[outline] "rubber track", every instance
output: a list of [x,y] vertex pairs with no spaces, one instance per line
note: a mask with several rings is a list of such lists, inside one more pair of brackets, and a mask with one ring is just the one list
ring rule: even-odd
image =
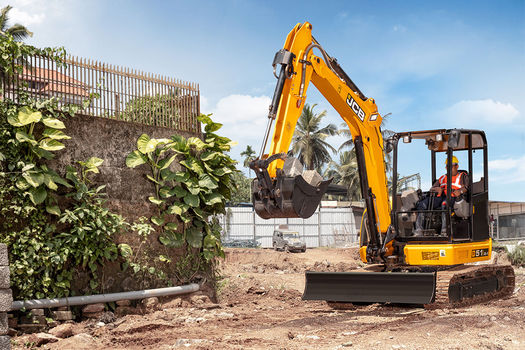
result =
[[[436,294],[434,303],[424,306],[430,309],[448,307],[456,308],[469,306],[475,304],[486,302],[492,300],[505,298],[513,294],[515,286],[515,276],[512,266],[504,265],[465,265],[437,272]],[[470,281],[478,277],[485,277],[495,275],[498,271],[502,271],[506,279],[507,284],[500,290],[464,299],[459,302],[449,302],[448,289],[451,283],[456,283],[463,279]]]

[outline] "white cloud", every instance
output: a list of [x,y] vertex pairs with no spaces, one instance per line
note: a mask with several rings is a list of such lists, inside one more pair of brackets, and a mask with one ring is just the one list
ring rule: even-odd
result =
[[491,99],[486,99],[482,100],[464,100],[455,104],[443,111],[443,116],[456,124],[456,126],[465,126],[479,128],[478,124],[488,124],[493,125],[504,124],[508,124],[516,121],[520,115],[520,113],[512,104],[495,101]]
[[16,23],[21,24],[25,26],[30,26],[34,24],[39,24],[43,22],[46,17],[46,13],[34,13],[32,14],[15,7],[9,12],[10,20],[9,26]]
[[506,158],[493,160],[488,162],[488,166],[489,170],[493,176],[491,176],[491,182],[494,182],[508,184],[520,182],[525,182],[525,155],[517,158],[510,157]]
[[209,106],[207,100],[205,100],[206,108],[201,107],[202,113],[213,113],[212,119],[217,122],[222,123],[223,127],[219,133],[239,143],[237,146],[232,149],[232,156],[238,160],[241,159],[239,155],[249,144],[258,152],[262,142],[267,121],[268,110],[271,100],[269,96],[259,96],[241,95],[233,94],[225,97],[219,100],[215,107]]

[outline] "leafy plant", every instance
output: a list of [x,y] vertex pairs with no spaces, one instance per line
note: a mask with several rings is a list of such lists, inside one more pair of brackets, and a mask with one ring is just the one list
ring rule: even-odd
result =
[[[212,121],[209,115],[202,115],[198,118],[205,126],[205,134],[203,139],[194,137],[186,138],[176,135],[168,139],[152,139],[147,135],[141,135],[137,142],[137,149],[128,155],[125,163],[132,168],[146,163],[150,168],[152,173],[146,177],[155,185],[155,196],[149,197],[150,201],[158,206],[160,214],[150,219],[161,230],[160,241],[168,247],[182,247],[199,249],[205,261],[210,261],[219,256],[224,256],[220,240],[221,229],[215,215],[225,212],[225,202],[231,198],[234,184],[232,177],[235,171],[235,161],[224,153],[229,151],[232,144],[230,139],[214,134],[222,125]],[[180,164],[181,168],[177,170],[173,164]]]

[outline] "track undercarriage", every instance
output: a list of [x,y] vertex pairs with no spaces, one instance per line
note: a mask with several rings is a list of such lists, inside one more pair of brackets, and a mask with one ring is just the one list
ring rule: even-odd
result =
[[303,300],[324,300],[336,306],[342,303],[383,303],[406,304],[419,304],[429,308],[456,307],[461,307],[511,296],[514,290],[515,278],[512,266],[502,265],[472,265],[420,267],[407,266],[398,268],[395,272],[378,272],[382,266],[377,264],[360,271],[346,272],[306,272],[306,282]]

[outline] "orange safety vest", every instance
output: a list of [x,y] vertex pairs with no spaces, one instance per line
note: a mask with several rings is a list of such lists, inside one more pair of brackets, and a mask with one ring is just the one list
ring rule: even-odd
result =
[[[451,187],[453,191],[461,189],[462,187],[460,183],[461,181],[461,176],[464,172],[458,172],[458,174],[452,178],[452,182]],[[448,176],[444,175],[439,178],[439,182],[440,186],[444,191],[445,196],[447,193],[447,177]],[[451,195],[454,197],[454,194]]]

